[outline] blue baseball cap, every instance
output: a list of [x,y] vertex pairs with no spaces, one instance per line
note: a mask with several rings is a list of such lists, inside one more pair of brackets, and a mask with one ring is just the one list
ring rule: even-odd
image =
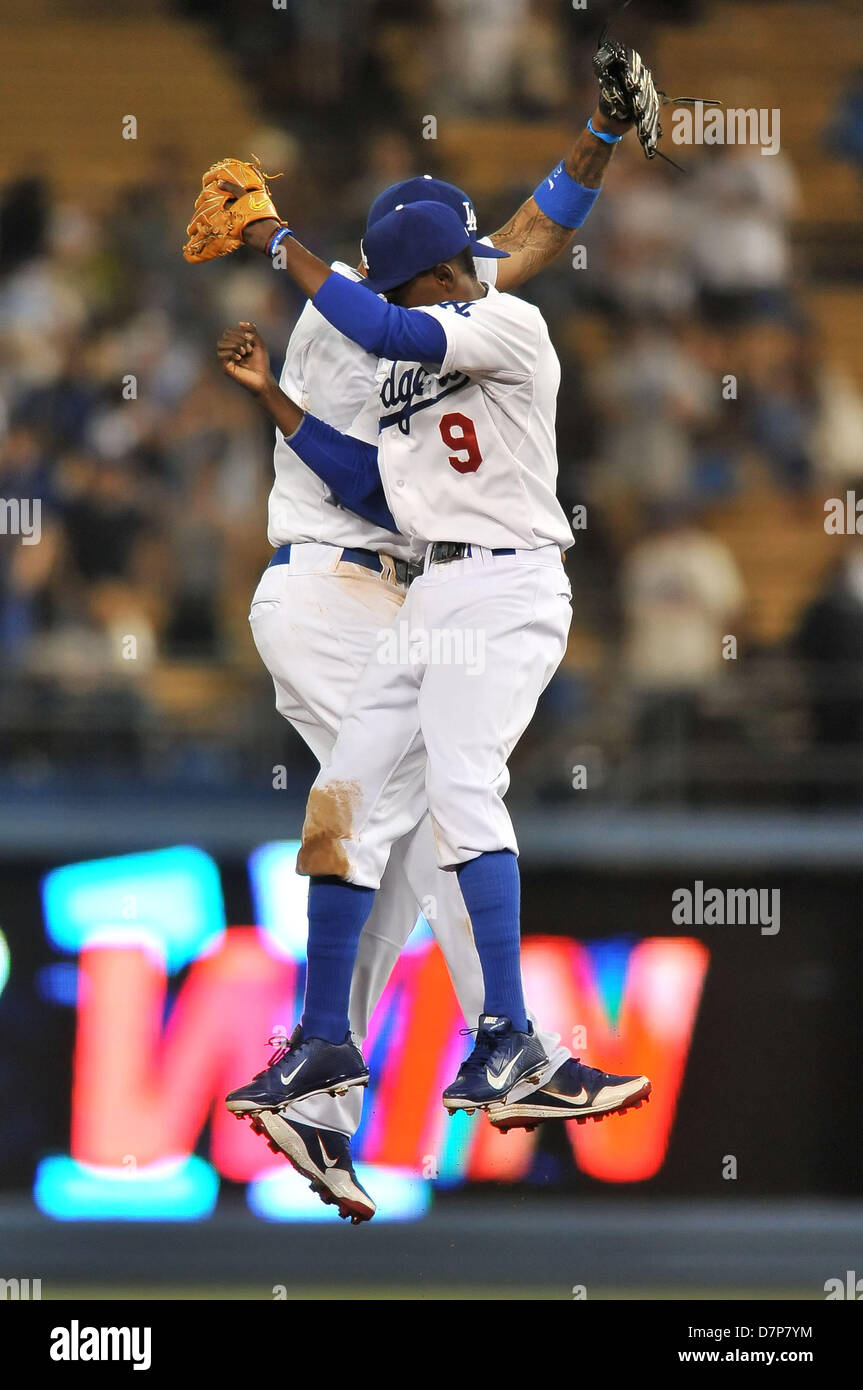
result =
[[376,293],[383,293],[409,281],[422,272],[451,259],[471,246],[461,217],[450,207],[434,201],[420,201],[402,206],[380,218],[367,232],[361,244],[364,262],[367,268],[366,285]]
[[377,196],[371,205],[367,218],[367,231],[385,216],[403,206],[422,201],[430,201],[440,203],[452,208],[462,220],[474,255],[486,258],[505,258],[510,254],[480,242],[477,236],[477,221],[473,203],[464,191],[455,185],[426,174],[401,181],[390,186]]

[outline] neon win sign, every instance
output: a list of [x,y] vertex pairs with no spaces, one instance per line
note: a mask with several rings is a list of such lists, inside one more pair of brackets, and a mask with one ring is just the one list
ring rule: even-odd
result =
[[[65,866],[48,874],[42,885],[47,936],[58,950],[78,956],[77,1018],[69,1154],[45,1159],[36,1171],[35,1198],[42,1211],[58,1219],[201,1219],[213,1212],[221,1177],[246,1184],[250,1209],[269,1219],[315,1219],[329,1215],[296,1173],[223,1108],[223,1096],[263,1066],[265,1037],[277,1025],[289,1030],[301,1012],[307,885],[295,872],[297,841],[264,844],[248,861],[258,926],[227,926],[217,865],[199,848],[179,847]],[[604,941],[589,946],[567,938],[531,938],[524,942],[523,966],[528,998],[546,1027],[568,1041],[577,1031],[588,1043],[576,1052],[612,1071],[644,1070],[654,1081],[652,1104],[620,1120],[565,1128],[579,1169],[608,1183],[636,1182],[654,1176],[664,1161],[709,956],[701,942],[683,937]],[[381,1215],[398,1220],[419,1216],[435,1188],[473,1180],[515,1181],[526,1175],[538,1135],[516,1130],[502,1137],[482,1117],[446,1116],[439,1097],[463,1056],[462,1020],[441,954],[421,918],[374,1015],[364,1051],[377,1081],[354,1147],[361,1178],[374,1182]],[[207,1157],[197,1151],[208,1125]]]

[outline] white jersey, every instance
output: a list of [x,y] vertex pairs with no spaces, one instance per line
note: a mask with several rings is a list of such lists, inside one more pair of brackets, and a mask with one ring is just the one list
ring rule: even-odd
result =
[[560,367],[541,312],[527,302],[489,287],[484,299],[447,303],[418,310],[435,318],[446,332],[447,352],[440,369],[407,362],[380,362],[375,391],[352,432],[369,441],[373,416],[377,414],[379,465],[388,504],[401,532],[416,545],[434,541],[470,542],[488,548],[535,549],[552,543],[564,550],[574,539],[556,495],[557,466],[555,416]]
[[[332,326],[309,301],[303,308],[290,338],[280,379],[281,389],[300,407],[337,429],[348,433],[373,391],[379,360]],[[403,538],[356,515],[337,502],[328,486],[299,458],[277,430],[274,454],[275,479],[268,502],[268,538],[273,548],[288,543],[313,542],[375,550],[406,559],[412,552],[410,544]],[[498,259],[476,259],[477,274],[484,283],[495,284]],[[334,262],[332,269],[357,282],[363,277],[343,262]]]

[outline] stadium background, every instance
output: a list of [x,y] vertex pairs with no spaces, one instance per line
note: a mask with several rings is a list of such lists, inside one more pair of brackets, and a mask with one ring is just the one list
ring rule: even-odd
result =
[[[74,1290],[270,1297],[272,1285],[341,1297],[495,1294],[561,1298],[716,1294],[823,1298],[824,1280],[861,1268],[860,1123],[853,1066],[860,1052],[863,687],[863,543],[825,530],[825,501],[863,490],[863,33],[855,4],[760,0],[636,4],[614,29],[641,48],[665,88],[781,113],[781,150],[679,146],[663,143],[689,174],[644,161],[632,136],[620,148],[579,245],[524,290],[545,312],[564,367],[558,427],[563,504],[588,510],[569,560],[576,611],[569,653],[513,763],[532,979],[564,1031],[588,1027],[582,1055],[605,1066],[637,1037],[671,1068],[652,1108],[568,1138],[543,1131],[522,1150],[514,1135],[479,1153],[473,1135],[429,1139],[435,1088],[427,1077],[414,1148],[404,1147],[404,1092],[380,1093],[365,1153],[394,1219],[351,1233],[311,1205],[293,1172],[226,1152],[205,1115],[187,1152],[147,1133],[163,1169],[124,1151],[123,1113],[147,1109],[140,1094],[100,1093],[121,1070],[143,974],[120,981],[124,962],[166,947],[185,903],[159,854],[189,844],[205,853],[181,860],[200,911],[171,969],[163,1017],[175,1029],[215,945],[272,939],[274,970],[291,970],[297,900],[279,898],[313,765],[298,738],[278,723],[244,616],[267,550],[263,521],[270,467],[268,431],[214,367],[213,339],[228,320],[253,317],[278,357],[301,305],[288,282],[245,254],[195,269],[178,254],[197,177],[217,155],[255,151],[282,176],[273,191],[303,241],[322,254],[354,260],[367,202],[383,185],[416,172],[437,172],[471,191],[484,233],[498,228],[569,145],[595,101],[589,59],[609,6],[549,0],[287,0],[285,6],[140,0],[135,4],[0,0],[5,75],[0,98],[0,498],[42,500],[40,544],[0,535],[0,1069],[5,1138],[0,1155],[0,1277],[43,1278],[45,1298]],[[671,893],[696,883],[781,890],[781,930],[674,924]],[[449,1005],[409,972],[434,965],[421,931],[380,1039],[393,1045]],[[155,885],[146,924],[92,906],[93,884],[120,895],[133,870]],[[81,1080],[90,1004],[111,999],[90,1038],[96,1068]],[[247,1007],[242,1032],[256,1059],[270,1025]],[[61,866],[92,863],[80,898]],[[228,1011],[244,966],[227,964]],[[122,1117],[114,1131],[90,1122],[107,1109]],[[153,1115],[171,1107],[151,1075]],[[189,1051],[175,1074],[195,1078]]]

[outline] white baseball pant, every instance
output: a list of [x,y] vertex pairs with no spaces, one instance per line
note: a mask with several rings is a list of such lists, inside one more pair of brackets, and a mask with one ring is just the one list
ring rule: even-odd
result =
[[[290,563],[265,569],[252,600],[249,618],[255,644],[274,682],[277,709],[303,737],[323,768],[327,767],[356,686],[398,618],[406,597],[404,588],[357,564],[340,561],[341,549],[325,544],[305,543],[292,546]],[[469,919],[455,874],[439,870],[425,790],[425,749],[419,744],[416,764],[406,769],[405,794],[411,804],[404,833],[395,837],[374,905],[361,936],[351,992],[350,1017],[353,1036],[361,1045],[373,1012],[420,911],[426,910],[431,928],[443,954],[463,1015],[470,1026],[476,1026],[483,1002],[482,974]],[[351,1088],[345,1097],[318,1096],[293,1106],[290,1113],[303,1122],[352,1134],[360,1123],[363,1088]],[[549,1059],[543,1082],[571,1055],[556,1035],[538,1031]],[[514,1100],[535,1089],[528,1083],[512,1092]]]
[[390,632],[379,635],[378,648],[359,679],[335,745],[310,794],[299,862],[304,873],[337,875],[359,885],[378,888],[394,841],[411,830],[429,806],[440,868],[451,869],[483,853],[517,849],[515,833],[503,799],[509,786],[508,759],[535,712],[537,702],[564,655],[571,614],[570,588],[557,547],[498,553],[473,545],[470,557],[430,565],[411,587]]

